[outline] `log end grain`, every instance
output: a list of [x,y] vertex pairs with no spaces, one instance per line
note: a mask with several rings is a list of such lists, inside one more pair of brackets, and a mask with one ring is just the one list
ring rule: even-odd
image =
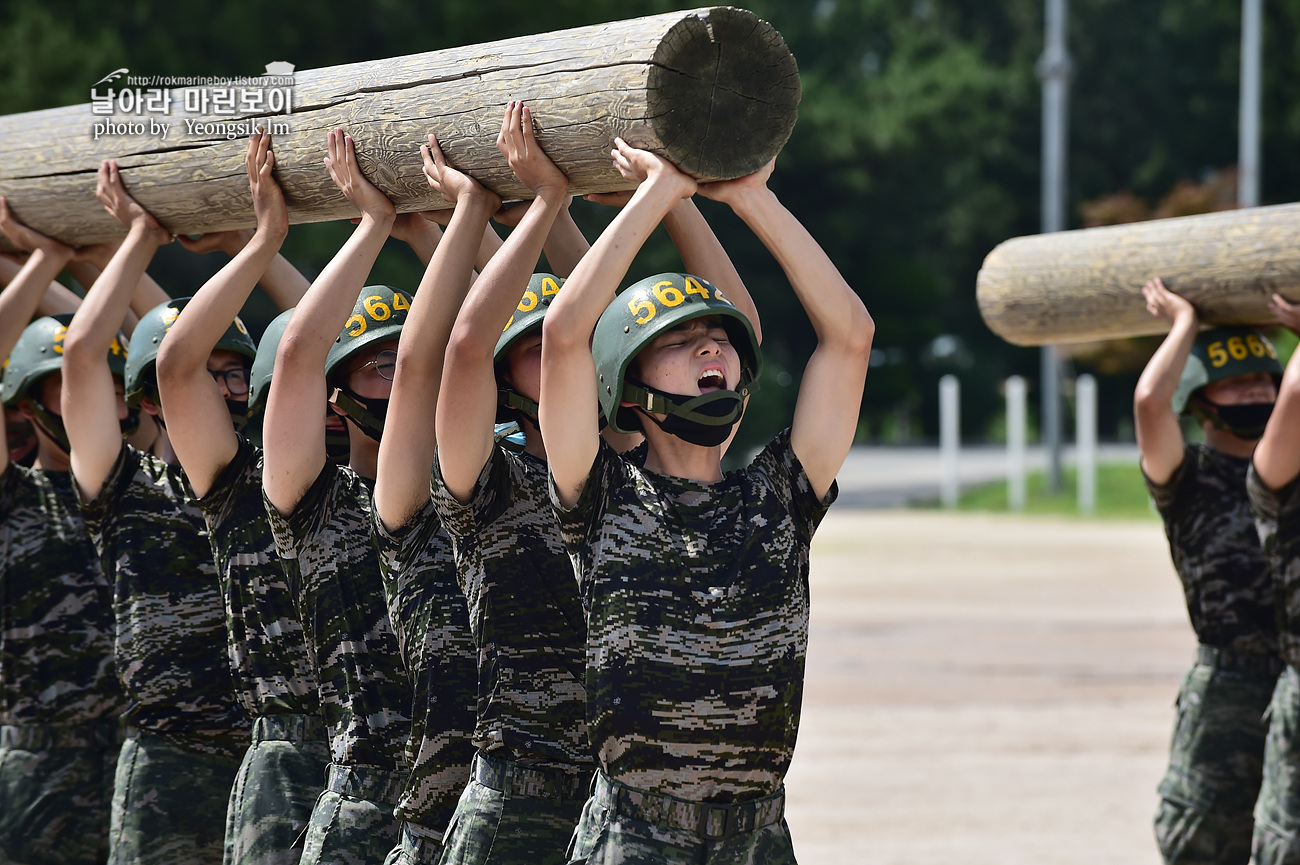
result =
[[796,61],[778,30],[749,11],[720,6],[700,15],[687,15],[666,33],[655,53],[647,87],[649,113],[655,131],[668,150],[668,157],[685,171],[701,178],[730,179],[757,171],[781,151],[793,129],[802,92]]

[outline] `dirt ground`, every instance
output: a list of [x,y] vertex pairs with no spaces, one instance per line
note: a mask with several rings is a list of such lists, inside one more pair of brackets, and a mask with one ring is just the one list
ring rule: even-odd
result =
[[920,512],[832,510],[814,541],[811,574],[813,608],[802,728],[788,783],[787,815],[800,861],[809,865],[962,863],[969,865],[1160,863],[1150,826],[1173,718],[1172,702],[1196,646],[1159,522],[1112,523]]

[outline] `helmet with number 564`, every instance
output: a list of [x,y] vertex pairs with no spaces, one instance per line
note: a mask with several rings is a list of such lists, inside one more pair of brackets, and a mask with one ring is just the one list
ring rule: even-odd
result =
[[325,373],[329,386],[338,390],[333,401],[358,428],[377,441],[382,433],[388,400],[361,397],[349,389],[341,373],[351,359],[368,348],[382,342],[398,339],[410,309],[411,295],[388,285],[373,285],[362,288],[352,314],[327,354]]
[[539,272],[532,275],[515,311],[505,325],[494,350],[494,363],[497,373],[499,404],[497,415],[497,424],[506,424],[516,420],[515,412],[519,411],[535,419],[538,413],[538,405],[512,388],[505,378],[507,354],[512,346],[527,334],[540,330],[545,316],[553,299],[559,292],[564,283],[563,279],[549,273]]
[[[621,403],[630,401],[648,412],[661,413],[699,427],[729,430],[738,418],[743,399],[756,390],[762,355],[750,321],[711,283],[686,273],[664,273],[639,281],[618,294],[601,316],[594,331],[593,351],[598,379],[599,402],[613,430],[626,434],[642,430],[637,411]],[[693,319],[716,316],[740,356],[741,374],[735,391],[718,391],[687,399],[650,390],[640,382],[628,381],[627,370],[633,359],[658,336]],[[724,394],[735,404],[722,410]]]
[[[156,362],[161,343],[184,308],[192,298],[183,296],[158,305],[142,316],[131,337],[124,377],[126,400],[129,406],[138,406],[145,396],[157,401]],[[256,346],[243,323],[237,316],[214,346],[214,350],[226,350],[242,355],[251,363],[256,355]]]

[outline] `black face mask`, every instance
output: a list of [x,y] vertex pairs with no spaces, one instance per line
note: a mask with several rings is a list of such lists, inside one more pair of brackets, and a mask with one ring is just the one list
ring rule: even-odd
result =
[[[626,384],[632,385],[631,394],[625,384],[624,395],[635,397],[637,389],[651,395],[647,401],[650,408],[638,404],[637,409],[664,431],[692,444],[704,447],[716,447],[726,441],[743,412],[745,394],[729,390],[716,391],[693,397],[666,393],[628,379]],[[655,411],[667,415],[662,422],[648,412]]]
[[1253,440],[1261,438],[1274,408],[1274,403],[1257,403],[1238,405],[1219,405],[1201,397],[1201,402],[1211,409],[1208,419],[1216,428],[1224,429],[1245,440]]
[[225,404],[231,417],[232,423],[235,431],[239,433],[243,431],[248,422],[248,404],[247,400],[224,399]]

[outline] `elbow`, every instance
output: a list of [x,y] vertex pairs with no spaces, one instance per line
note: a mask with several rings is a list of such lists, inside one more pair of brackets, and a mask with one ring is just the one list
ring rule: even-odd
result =
[[[463,370],[476,363],[491,362],[495,346],[495,341],[489,346],[473,328],[457,325],[452,329],[443,357],[443,368]],[[399,369],[404,371],[409,368],[415,370],[423,369],[427,372],[432,371],[431,359],[417,350],[406,356],[399,350]]]
[[864,306],[859,305],[859,309],[851,318],[845,337],[845,351],[855,358],[865,361],[869,358],[874,340],[875,332],[875,324],[873,319],[867,311]]
[[589,349],[592,332],[583,330],[573,316],[556,315],[553,308],[543,321],[542,332],[542,345],[543,359],[547,356],[548,350],[552,355],[572,352],[578,349]]

